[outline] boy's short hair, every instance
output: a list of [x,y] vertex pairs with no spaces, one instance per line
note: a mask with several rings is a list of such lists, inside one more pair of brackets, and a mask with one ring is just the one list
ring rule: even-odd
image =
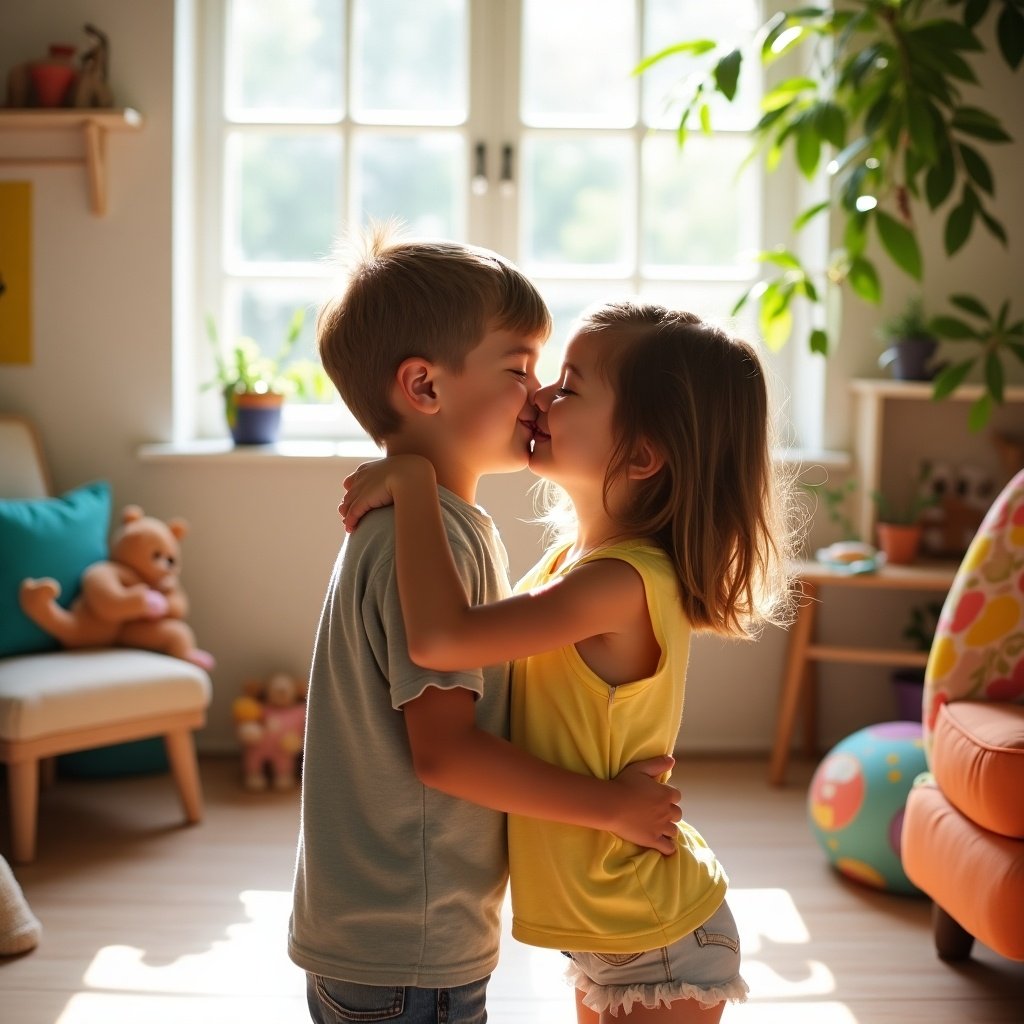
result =
[[399,429],[402,420],[390,401],[390,391],[398,367],[406,359],[417,355],[459,372],[467,355],[491,329],[505,329],[545,338],[551,329],[551,315],[537,289],[512,263],[490,250],[445,240],[407,240],[399,237],[393,224],[372,226],[350,246],[353,256],[347,261],[345,285],[339,293],[326,300],[319,309],[316,325],[317,346],[324,368],[357,421],[378,444]]

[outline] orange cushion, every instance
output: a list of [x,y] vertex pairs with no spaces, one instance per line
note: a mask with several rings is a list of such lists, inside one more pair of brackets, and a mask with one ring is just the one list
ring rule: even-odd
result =
[[918,785],[912,789],[907,801],[901,836],[901,859],[907,876],[973,936],[1002,955],[1015,960],[1024,960],[1024,919],[1019,908],[1024,907],[1024,843],[981,829],[958,812],[934,784]]
[[1024,838],[1024,706],[991,702],[960,701],[945,705],[938,715],[932,740],[931,769],[937,784],[951,803],[968,818],[986,829],[1008,837]]

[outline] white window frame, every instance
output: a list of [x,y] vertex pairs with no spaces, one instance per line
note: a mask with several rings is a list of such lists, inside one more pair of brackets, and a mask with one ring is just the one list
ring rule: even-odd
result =
[[[176,325],[175,438],[223,436],[222,412],[219,402],[199,397],[199,387],[212,373],[212,362],[200,329],[205,311],[215,311],[224,337],[230,337],[236,326],[225,319],[223,260],[226,192],[223,139],[228,131],[240,127],[225,120],[223,97],[226,8],[230,0],[195,0],[197,16],[190,26],[191,4],[182,3],[177,22],[176,107],[186,101],[195,112],[194,138],[198,140],[196,190],[190,198],[187,184],[176,185]],[[547,130],[523,126],[518,118],[520,25],[522,13],[519,1],[470,0],[469,48],[478,52],[498,37],[505,43],[497,55],[489,47],[487,61],[469,61],[470,109],[462,129],[471,161],[476,143],[486,144],[489,180],[487,196],[474,194],[469,188],[472,166],[466,168],[468,238],[518,259],[518,205],[514,194],[506,194],[497,181],[502,149],[511,142],[516,163],[525,134]],[[799,323],[792,339],[768,359],[789,419],[804,448],[822,449],[825,438],[826,361],[809,353]],[[787,165],[761,177],[762,238],[790,238],[793,219],[808,202],[795,170]],[[287,408],[286,436],[316,436],[342,440],[366,437],[344,407],[302,406],[294,402]],[[804,231],[800,242],[814,251],[827,252],[827,224],[819,233]],[[632,274],[616,279],[617,286],[639,293],[645,285],[636,259]],[[176,162],[188,160],[186,117],[176,128]],[[615,129],[632,135],[638,146],[647,129],[639,122],[630,129]],[[348,113],[342,122],[325,127],[351,135]],[[311,277],[326,280],[331,272],[325,264]],[[183,203],[196,212],[193,221],[179,211]],[[346,4],[346,32],[351,30],[352,5]],[[762,7],[780,6],[780,0],[763,0]],[[188,61],[189,40],[198,59]],[[637,250],[642,225],[636,220]],[[193,267],[182,251],[194,253]],[[750,336],[750,319],[741,326]],[[698,279],[690,267],[686,280]],[[737,279],[737,296],[745,285]]]

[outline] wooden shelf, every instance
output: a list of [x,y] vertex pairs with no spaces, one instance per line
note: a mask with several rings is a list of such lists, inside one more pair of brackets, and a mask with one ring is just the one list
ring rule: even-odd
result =
[[82,157],[14,157],[0,156],[0,166],[86,166],[90,204],[93,214],[104,216],[107,209],[106,135],[112,131],[138,131],[143,125],[143,117],[134,109],[59,108],[55,109],[0,109],[0,132],[49,132],[82,133],[84,151]]

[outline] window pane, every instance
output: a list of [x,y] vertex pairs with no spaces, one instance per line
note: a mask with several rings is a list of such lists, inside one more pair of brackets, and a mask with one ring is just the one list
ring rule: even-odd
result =
[[[644,26],[644,55],[651,55],[672,44],[686,40],[705,39],[720,41],[725,48],[699,58],[678,53],[642,73],[644,122],[662,127],[673,128],[678,124],[686,77],[696,70],[707,67],[733,47],[746,47],[759,26],[761,4],[754,0],[717,0],[713,3],[702,0],[646,0]],[[716,93],[709,101],[713,127],[718,130],[746,130],[753,126],[759,115],[760,89],[760,69],[758,60],[745,48],[737,97],[731,104]]]
[[355,120],[371,123],[455,124],[464,122],[467,112],[467,0],[354,0],[352,108]]
[[238,325],[237,335],[252,337],[266,354],[273,357],[278,355],[285,340],[291,320],[297,309],[304,309],[305,317],[302,332],[293,352],[295,359],[317,359],[314,333],[316,300],[309,287],[298,283],[293,284],[267,281],[257,281],[236,285],[232,290],[232,308],[230,314]]
[[344,0],[234,0],[228,5],[226,95],[226,112],[232,119],[277,121],[338,119],[343,106],[344,58]]
[[354,163],[352,171],[353,218],[357,223],[398,217],[417,235],[458,239],[465,238],[466,157],[464,140],[460,134],[435,132],[400,136],[365,131],[354,139]]
[[535,271],[538,264],[561,267],[585,264],[593,273],[627,275],[633,258],[631,210],[635,191],[631,139],[623,137],[575,136],[571,138],[532,137],[524,141],[522,168],[522,193],[520,261]]
[[756,182],[751,171],[738,171],[750,145],[745,138],[728,135],[690,136],[681,152],[672,133],[646,137],[642,151],[643,182],[642,259],[645,268],[670,265],[708,268],[716,266],[750,268],[749,252],[758,246],[759,226]]
[[245,262],[316,261],[330,252],[340,219],[341,142],[334,134],[282,134],[262,133],[236,133],[228,140],[226,179],[233,222],[226,233],[231,260]]
[[630,72],[637,62],[635,19],[635,4],[617,0],[524,0],[521,81],[521,116],[525,124],[541,126],[595,126],[624,127],[636,122],[636,82]]

